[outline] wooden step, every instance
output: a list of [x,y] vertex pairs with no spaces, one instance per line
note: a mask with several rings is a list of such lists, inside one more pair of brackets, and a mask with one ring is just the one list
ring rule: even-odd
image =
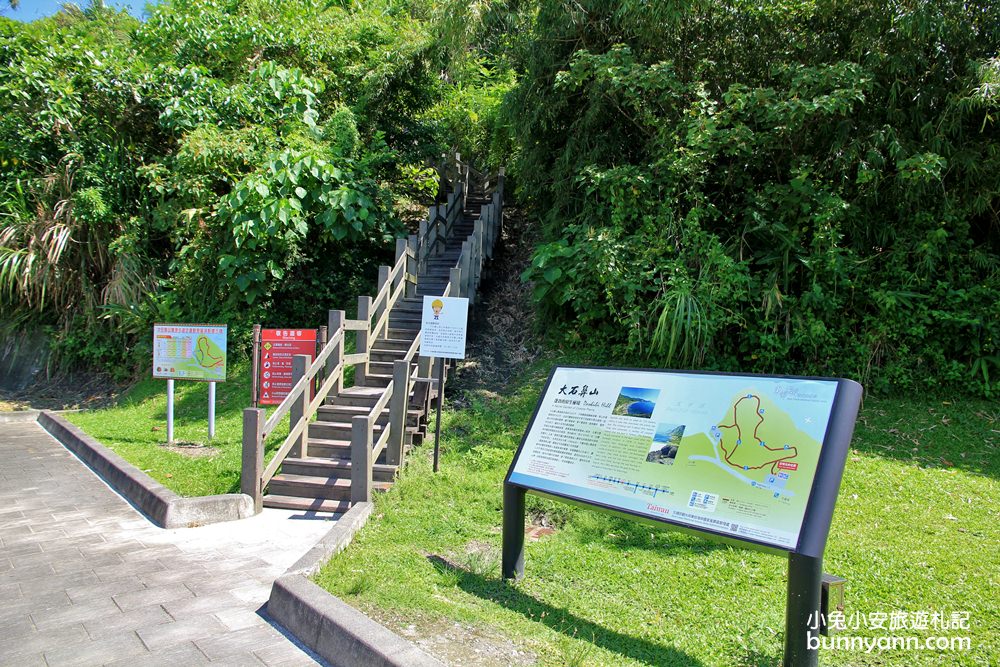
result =
[[377,387],[352,387],[344,389],[339,395],[328,397],[326,405],[349,405],[368,406],[369,408],[375,404],[381,396],[383,392]]
[[370,352],[370,358],[371,362],[391,363],[396,360],[402,359],[406,352],[406,350],[381,350],[374,348]]
[[[351,483],[349,478],[324,476],[319,477],[281,473],[273,477],[268,487],[274,494],[295,497],[320,498],[335,500],[350,500]],[[380,481],[372,483],[372,491],[383,492],[391,488],[391,482],[385,481]]]
[[[346,459],[333,459],[314,457],[306,458],[288,458],[283,462],[281,470],[282,474],[330,478],[337,477],[349,479],[351,474],[351,461]],[[391,482],[395,477],[399,467],[386,464],[374,464],[373,469],[373,480]]]
[[[378,338],[372,346],[373,350],[385,351],[392,350],[399,350],[406,352],[412,344],[414,336],[404,337],[399,337],[393,336],[393,329],[389,329],[389,338]],[[405,332],[408,334],[411,332]]]
[[[342,423],[351,424],[354,416],[367,416],[370,412],[372,406],[329,406],[322,406],[317,410],[319,422],[313,423]],[[416,425],[422,415],[421,410],[410,407],[407,411],[407,425]],[[390,408],[386,408],[376,417],[376,424],[384,424],[388,422],[390,417]]]
[[346,512],[351,506],[351,502],[344,500],[333,500],[329,499],[296,497],[270,494],[263,497],[263,505],[269,508],[295,510],[307,512],[325,512],[337,514]]
[[[396,342],[403,342],[406,344],[401,348],[405,351],[408,350],[416,336],[417,330],[406,328],[398,328],[390,327],[388,331],[389,335],[388,340],[395,342],[390,346],[385,346],[380,349],[389,349],[395,346]],[[378,345],[383,339],[378,339],[373,346],[374,350]]]
[[[335,459],[351,461],[351,441],[341,439],[337,440],[329,439],[309,438],[308,447],[309,456],[315,458]],[[404,452],[408,450],[413,438],[423,436],[422,428],[414,427],[407,427],[407,436],[404,440]],[[374,464],[386,464],[386,452],[384,448]]]
[[[323,440],[350,441],[352,436],[352,424],[350,420],[340,421],[327,421],[315,421],[309,424],[308,431],[308,436],[310,441],[314,439]],[[376,441],[383,430],[385,423],[376,422],[373,426],[373,437]]]

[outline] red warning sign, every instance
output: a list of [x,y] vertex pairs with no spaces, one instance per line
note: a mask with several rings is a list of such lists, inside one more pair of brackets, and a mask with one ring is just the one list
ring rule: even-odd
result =
[[309,356],[310,362],[316,357],[317,329],[261,329],[261,336],[259,374],[259,405],[273,405],[280,404],[292,389],[292,364],[294,355],[304,354]]

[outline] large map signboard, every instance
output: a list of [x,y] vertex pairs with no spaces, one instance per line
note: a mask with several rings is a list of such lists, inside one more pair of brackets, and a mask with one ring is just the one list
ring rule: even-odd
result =
[[227,325],[175,324],[155,324],[153,338],[153,378],[179,379],[221,382],[226,380]]
[[796,550],[838,388],[838,380],[804,378],[558,367],[554,370],[506,480],[518,486],[785,551]]

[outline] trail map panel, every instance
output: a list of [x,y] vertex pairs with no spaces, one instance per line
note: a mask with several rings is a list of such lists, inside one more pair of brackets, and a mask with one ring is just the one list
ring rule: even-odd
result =
[[311,362],[316,357],[317,329],[262,329],[261,334],[259,382],[259,404],[264,405],[276,405],[281,403],[291,391],[293,384],[293,356],[300,354],[308,355]]
[[508,482],[522,487],[785,550],[796,549],[838,387],[837,380],[556,367],[509,472]]
[[153,378],[179,379],[222,382],[226,380],[227,325],[175,324],[155,324],[154,328],[153,355]]

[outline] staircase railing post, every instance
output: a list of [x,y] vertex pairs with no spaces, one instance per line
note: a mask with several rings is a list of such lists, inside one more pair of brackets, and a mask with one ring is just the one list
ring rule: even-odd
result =
[[259,408],[246,408],[243,412],[243,427],[241,469],[241,492],[251,497],[254,507],[254,513],[262,512],[262,491],[261,482],[264,468],[263,463],[263,440],[264,410]]
[[386,464],[397,466],[401,464],[407,424],[407,412],[410,390],[410,362],[400,359],[393,362],[393,393],[390,399],[390,432],[386,452]]
[[462,270],[458,267],[454,267],[450,269],[450,280],[451,288],[450,297],[460,297],[465,295],[462,292]]
[[[378,269],[378,280],[377,284],[378,288],[378,293],[381,293],[383,289],[388,282],[391,268],[387,266],[380,266]],[[388,295],[392,290],[391,286],[384,300],[381,301],[377,307],[374,314],[374,319],[377,323],[381,318],[388,304]],[[386,333],[388,326],[384,327],[385,331],[377,331],[373,333],[375,338]]]
[[351,445],[351,503],[370,502],[372,498],[373,469],[372,452],[373,441],[372,432],[372,425],[368,416],[358,415],[352,418]]
[[461,256],[462,260],[459,268],[461,268],[461,282],[462,286],[461,291],[462,296],[470,299],[470,304],[473,304],[473,295],[471,292],[471,284],[470,280],[471,270],[471,253],[472,251],[470,242],[467,239],[462,245]]
[[469,173],[470,175],[470,168],[468,164],[463,167],[463,181],[464,185],[462,199],[462,210],[464,211],[467,206],[468,194],[470,181]]
[[[417,263],[417,250],[419,242],[417,235],[409,235],[407,246],[409,250],[409,254],[406,263],[405,272],[415,277],[419,274]],[[416,295],[416,284],[412,282],[407,282],[405,289],[405,294],[406,298],[414,298]],[[404,280],[407,278],[404,274]]]
[[[427,382],[422,382],[418,384],[419,396],[425,419],[430,412],[430,384]],[[431,375],[431,358],[419,355],[417,365],[417,378],[429,378]]]
[[408,244],[408,241],[406,237],[399,237],[396,239],[395,256],[395,261],[398,262],[405,252]]
[[[418,236],[419,240],[418,246],[416,250],[417,258],[417,273],[422,272],[425,265],[426,255],[430,240],[427,235],[429,226],[429,221],[423,218],[419,224],[419,232]],[[430,211],[434,211],[437,207],[430,207]]]
[[[341,310],[330,310],[328,313],[328,337],[332,337],[341,332],[341,337],[327,358],[325,371],[326,377],[329,377],[338,364],[342,365],[344,357],[344,338],[343,334],[345,317],[345,312]],[[333,385],[328,396],[333,397],[342,393],[343,387],[343,368],[341,368],[340,377]]]
[[[289,430],[294,429],[303,417],[308,418],[306,411],[311,398],[308,385],[299,397],[294,400],[289,411]],[[294,355],[292,361],[292,384],[293,388],[305,375],[306,370],[310,364],[310,359],[308,355]],[[307,448],[308,427],[295,440],[287,455],[294,458],[302,458],[308,455]]]
[[357,346],[356,353],[366,355],[366,359],[355,367],[355,386],[366,386],[366,381],[368,373],[369,354],[371,331],[371,314],[373,298],[369,296],[358,296],[358,319],[366,323],[366,328],[357,332]]
[[482,270],[484,259],[485,222],[481,216],[474,222],[474,230],[473,241],[475,250],[474,251],[476,259],[474,266],[475,273],[473,279],[474,283],[477,289],[481,281]]

